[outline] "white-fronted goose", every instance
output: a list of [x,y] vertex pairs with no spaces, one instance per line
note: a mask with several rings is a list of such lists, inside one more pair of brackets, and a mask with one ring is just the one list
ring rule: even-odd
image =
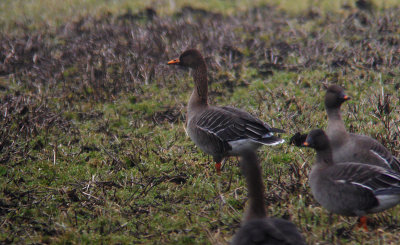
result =
[[[400,174],[390,169],[378,166],[354,162],[334,163],[332,154],[331,145],[327,136],[322,129],[317,129],[310,132],[302,145],[316,149],[316,159],[309,177],[309,183],[314,197],[324,208],[333,213],[349,216],[357,216],[361,217],[369,213],[374,213],[383,211],[400,203]],[[359,220],[363,222],[362,226],[366,229],[366,217]]]
[[370,164],[392,169],[400,173],[400,161],[393,156],[385,147],[373,138],[363,135],[359,135],[347,132],[343,120],[342,120],[340,108],[343,102],[350,99],[344,92],[344,90],[339,86],[335,85],[331,85],[327,90],[325,98],[325,106],[328,117],[328,126],[326,130],[326,133],[331,143],[333,154],[333,158],[334,162],[356,162]]
[[207,67],[204,59],[198,50],[190,49],[182,53],[179,58],[168,62],[169,65],[178,65],[192,68],[193,79],[195,84],[194,89],[188,103],[187,112],[187,132],[190,137],[199,148],[208,154],[212,155],[216,164],[217,172],[220,173],[221,161],[228,156],[238,156],[245,150],[254,150],[258,148],[262,145],[273,145],[282,143],[284,140],[273,135],[274,132],[284,132],[283,130],[272,128],[266,123],[254,117],[250,114],[244,111],[230,107],[217,107],[208,105],[208,90]]
[[243,154],[240,164],[247,183],[249,200],[249,205],[245,217],[244,222],[239,230],[235,235],[232,241],[232,245],[274,244],[297,244],[299,245],[306,244],[301,234],[293,223],[289,221],[277,218],[267,218],[266,209],[264,202],[264,187],[262,179],[261,169],[255,152],[250,151]]

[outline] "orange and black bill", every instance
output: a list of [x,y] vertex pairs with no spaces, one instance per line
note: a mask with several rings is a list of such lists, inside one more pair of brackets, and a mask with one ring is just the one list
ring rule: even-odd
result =
[[351,99],[348,95],[344,95],[343,98],[345,100],[350,100]]
[[301,145],[306,147],[309,146],[309,143],[305,141],[306,142],[301,143],[303,144]]
[[166,64],[170,65],[175,64],[179,64],[180,62],[179,58],[176,59],[175,59],[168,61],[168,63]]

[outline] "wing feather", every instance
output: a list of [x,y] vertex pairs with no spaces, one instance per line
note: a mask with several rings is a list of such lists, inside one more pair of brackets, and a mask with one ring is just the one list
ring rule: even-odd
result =
[[387,190],[400,191],[400,174],[397,173],[391,170],[376,166],[356,163],[341,163],[336,166],[332,170],[334,171],[331,176],[334,176],[334,181],[356,185],[363,188],[370,190],[376,193],[382,192],[382,190]]
[[261,142],[266,139],[272,138],[273,134],[270,126],[257,118],[246,112],[232,107],[211,107],[202,114],[197,121],[196,126],[200,129],[219,138],[221,140],[226,142],[239,140],[242,139],[250,139]]
[[360,143],[365,144],[365,146],[369,148],[370,152],[379,158],[386,164],[388,168],[392,169],[397,172],[400,173],[400,163],[398,159],[392,155],[390,151],[380,143],[376,140],[370,137],[364,135],[360,135],[352,134]]

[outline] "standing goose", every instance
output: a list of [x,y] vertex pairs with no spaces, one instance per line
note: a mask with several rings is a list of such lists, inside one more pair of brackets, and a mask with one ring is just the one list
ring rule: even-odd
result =
[[356,162],[370,164],[392,169],[400,173],[400,162],[381,144],[373,138],[363,135],[359,135],[347,132],[343,120],[342,120],[340,108],[342,103],[350,99],[344,92],[344,90],[339,86],[335,85],[331,85],[327,90],[325,98],[325,106],[328,117],[328,125],[326,133],[331,143],[333,154],[333,158],[334,162]]
[[187,132],[189,136],[200,149],[212,156],[216,164],[217,173],[220,174],[221,163],[224,158],[228,156],[237,156],[246,150],[254,150],[258,148],[262,145],[276,145],[284,142],[284,140],[273,135],[274,131],[282,134],[283,130],[272,128],[266,123],[254,117],[250,114],[244,111],[231,107],[217,107],[208,105],[208,90],[207,67],[204,59],[198,50],[190,49],[182,53],[179,58],[168,62],[169,65],[178,65],[192,68],[193,79],[195,84],[194,89],[188,103],[187,114]]
[[244,223],[232,240],[232,245],[272,244],[293,244],[301,245],[306,244],[302,236],[294,224],[289,221],[277,218],[267,218],[265,205],[264,204],[264,187],[259,163],[255,151],[250,151],[243,154],[241,160],[240,164],[243,173],[246,179],[249,198],[249,206],[246,212]]
[[380,212],[395,206],[400,203],[400,174],[389,169],[374,165],[365,164],[357,162],[351,162],[333,163],[334,153],[332,153],[331,145],[327,136],[322,129],[317,129],[310,132],[302,145],[316,149],[316,159],[309,177],[309,183],[314,197],[324,208],[333,213],[349,216],[360,216],[360,226],[367,230],[365,214]]

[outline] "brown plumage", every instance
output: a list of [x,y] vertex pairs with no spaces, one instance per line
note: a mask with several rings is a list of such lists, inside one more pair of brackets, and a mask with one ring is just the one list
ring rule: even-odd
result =
[[246,179],[249,199],[249,203],[242,226],[235,235],[232,241],[232,245],[272,244],[297,244],[299,245],[306,244],[302,236],[294,224],[289,221],[277,218],[267,218],[264,200],[264,187],[262,178],[260,165],[255,152],[251,151],[244,153],[241,159],[241,169]]
[[370,164],[392,169],[400,173],[400,163],[398,159],[393,156],[384,146],[374,139],[368,136],[355,134],[347,132],[341,116],[340,106],[341,108],[342,103],[350,99],[344,92],[344,90],[339,86],[335,85],[331,85],[326,92],[325,101],[325,106],[328,116],[328,126],[326,130],[326,133],[331,143],[333,154],[333,158],[334,162],[356,162]]
[[218,173],[222,159],[228,156],[239,156],[243,151],[256,149],[263,145],[273,145],[282,143],[283,140],[273,135],[274,132],[284,132],[283,130],[272,128],[266,123],[246,112],[242,110],[231,107],[222,107],[210,106],[208,103],[208,90],[207,67],[204,59],[198,50],[190,49],[182,53],[179,58],[168,62],[169,65],[177,65],[192,68],[193,79],[195,84],[194,89],[188,103],[187,112],[187,133],[197,146],[206,153],[212,155],[216,164]]
[[333,213],[349,216],[363,216],[366,214],[380,212],[392,207],[400,203],[400,175],[392,170],[374,165],[360,163],[358,162],[347,162],[335,163],[333,160],[335,153],[332,152],[331,145],[327,136],[323,130],[319,129],[310,132],[302,145],[316,149],[316,159],[309,177],[309,182],[314,198],[325,208]]

